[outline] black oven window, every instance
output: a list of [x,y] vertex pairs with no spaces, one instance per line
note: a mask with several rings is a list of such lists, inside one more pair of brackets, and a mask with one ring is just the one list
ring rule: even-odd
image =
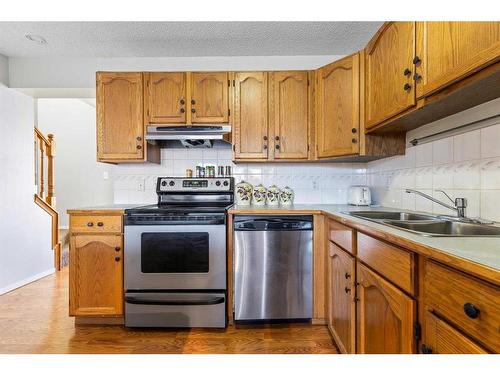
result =
[[143,233],[141,237],[141,269],[142,273],[209,273],[209,235],[205,232],[162,233]]

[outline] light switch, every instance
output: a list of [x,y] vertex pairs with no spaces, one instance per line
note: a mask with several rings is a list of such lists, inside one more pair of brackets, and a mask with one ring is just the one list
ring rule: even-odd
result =
[[104,171],[103,174],[103,178],[104,180],[108,180],[109,178],[109,173],[108,171]]

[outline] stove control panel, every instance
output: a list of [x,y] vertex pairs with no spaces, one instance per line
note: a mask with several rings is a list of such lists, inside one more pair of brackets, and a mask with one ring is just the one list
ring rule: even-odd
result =
[[201,178],[164,177],[159,177],[157,184],[157,193],[168,192],[193,192],[197,191],[216,192],[232,192],[234,187],[233,178],[229,177]]

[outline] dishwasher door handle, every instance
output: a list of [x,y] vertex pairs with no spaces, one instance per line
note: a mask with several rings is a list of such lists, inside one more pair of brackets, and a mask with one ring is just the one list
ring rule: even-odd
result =
[[225,302],[225,297],[217,297],[209,299],[187,300],[179,300],[173,299],[169,300],[159,299],[153,299],[133,297],[126,297],[125,300],[126,303],[143,305],[205,305],[214,305],[219,304]]

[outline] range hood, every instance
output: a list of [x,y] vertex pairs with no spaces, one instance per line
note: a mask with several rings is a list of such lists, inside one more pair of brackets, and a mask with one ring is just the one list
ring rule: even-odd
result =
[[223,136],[231,132],[231,125],[198,125],[194,126],[186,125],[177,126],[155,125],[148,125],[145,139],[149,141],[164,140],[177,140],[181,141],[186,140],[222,140]]

